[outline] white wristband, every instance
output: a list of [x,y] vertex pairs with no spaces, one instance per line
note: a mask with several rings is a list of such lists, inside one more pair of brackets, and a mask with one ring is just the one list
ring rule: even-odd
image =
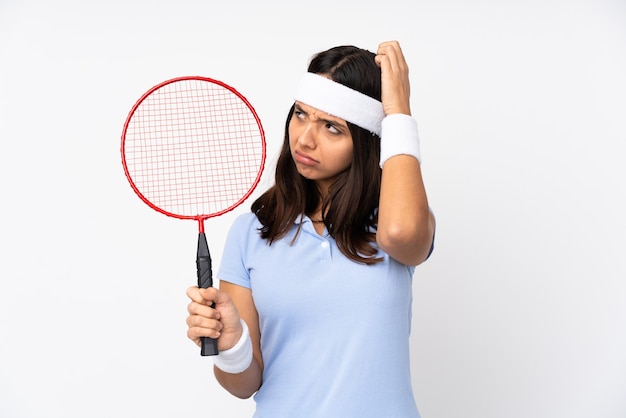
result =
[[214,357],[214,365],[221,370],[227,373],[236,374],[245,371],[251,364],[253,357],[252,345],[248,328],[244,320],[240,320],[243,328],[242,334],[238,342],[231,349],[220,351],[218,355]]
[[409,115],[401,114],[392,114],[385,117],[381,124],[381,146],[380,167],[382,168],[385,162],[390,158],[396,155],[409,155],[415,157],[421,164],[421,159],[418,133],[416,120]]

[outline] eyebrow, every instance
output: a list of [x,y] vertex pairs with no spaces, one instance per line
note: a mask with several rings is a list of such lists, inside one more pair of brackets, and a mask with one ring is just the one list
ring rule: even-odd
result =
[[[340,125],[338,126],[343,127],[347,128],[347,122],[339,118],[334,119],[330,119],[322,117],[317,117],[317,119],[326,123],[333,125]],[[309,112],[308,112],[302,108],[302,106],[295,102],[294,106],[295,110],[296,110],[303,113],[309,116]],[[322,112],[324,112],[318,109],[316,109]]]

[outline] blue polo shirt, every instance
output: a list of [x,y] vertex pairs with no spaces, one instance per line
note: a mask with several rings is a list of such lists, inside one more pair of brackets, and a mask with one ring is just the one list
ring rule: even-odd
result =
[[[229,232],[217,278],[251,289],[258,314],[261,337],[261,349],[264,361],[263,384],[255,396],[257,418],[418,418],[419,414],[414,400],[410,376],[409,334],[411,325],[412,279],[414,268],[398,263],[385,254],[383,262],[369,266],[353,262],[340,252],[334,240],[327,233],[319,236],[308,217],[302,217],[286,236],[270,245],[257,233],[261,225],[253,213],[246,213],[237,217]],[[299,222],[303,228],[293,242]]]

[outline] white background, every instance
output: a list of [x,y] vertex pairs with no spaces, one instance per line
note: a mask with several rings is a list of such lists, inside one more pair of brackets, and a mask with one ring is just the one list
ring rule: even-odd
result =
[[[424,418],[622,418],[626,416],[626,204],[624,199],[626,120],[626,4],[621,0],[458,0],[244,1],[86,1],[0,0],[0,243],[0,416],[4,418],[39,417],[249,417],[254,402],[235,400],[214,382],[210,363],[186,337],[186,287],[195,284],[196,223],[168,218],[150,209],[134,195],[123,174],[119,149],[123,121],[134,102],[154,84],[181,75],[203,75],[226,81],[247,96],[260,115],[267,133],[269,164],[258,192],[271,184],[275,159],[293,89],[313,53],[339,44],[354,44],[374,51],[381,40],[400,39],[411,68],[413,112],[420,126],[425,180],[438,223],[436,252],[415,274],[412,372],[416,398]],[[207,233],[217,269],[225,234],[235,215],[248,208],[250,201],[238,211],[207,223]]]

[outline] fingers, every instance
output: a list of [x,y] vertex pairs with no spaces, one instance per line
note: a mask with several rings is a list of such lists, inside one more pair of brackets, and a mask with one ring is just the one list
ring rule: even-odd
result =
[[397,41],[382,42],[378,47],[375,60],[383,70],[383,66],[388,66],[390,70],[394,72],[405,71],[408,69],[406,63],[401,47]]
[[188,304],[187,310],[190,316],[198,316],[210,319],[218,320],[222,318],[219,312],[211,306],[204,303],[200,303],[193,301]]
[[381,84],[382,88],[381,95],[384,110],[386,115],[397,113],[410,114],[410,86],[408,74],[408,67],[402,51],[397,41],[387,41],[379,44],[375,61],[381,69]]
[[219,338],[223,325],[220,321],[221,317],[220,313],[212,307],[218,293],[217,289],[212,288],[204,289],[196,287],[191,287],[187,289],[187,295],[191,300],[187,308],[189,314],[186,321],[188,327],[187,336],[198,345],[200,345],[200,338],[204,337]]
[[186,323],[188,327],[187,336],[198,345],[200,345],[200,338],[203,337],[219,338],[220,337],[223,326],[218,318],[212,318],[202,315],[192,314],[187,317]]
[[217,297],[218,290],[212,287],[210,288],[200,288],[196,286],[192,286],[187,289],[186,293],[189,298],[193,301],[197,303],[201,303],[209,305],[214,302]]
[[393,40],[389,41],[385,41],[380,43],[378,47],[378,53],[384,52],[389,50],[396,49],[400,50],[400,46],[398,41],[396,40]]
[[242,333],[243,329],[240,321],[241,317],[232,299],[227,292],[219,290],[215,288],[199,288],[194,286],[187,289],[187,295],[191,300],[187,308],[189,314],[186,321],[188,327],[187,335],[196,345],[201,346],[201,337],[209,337],[218,339],[218,349],[223,350],[228,349],[235,345]]

